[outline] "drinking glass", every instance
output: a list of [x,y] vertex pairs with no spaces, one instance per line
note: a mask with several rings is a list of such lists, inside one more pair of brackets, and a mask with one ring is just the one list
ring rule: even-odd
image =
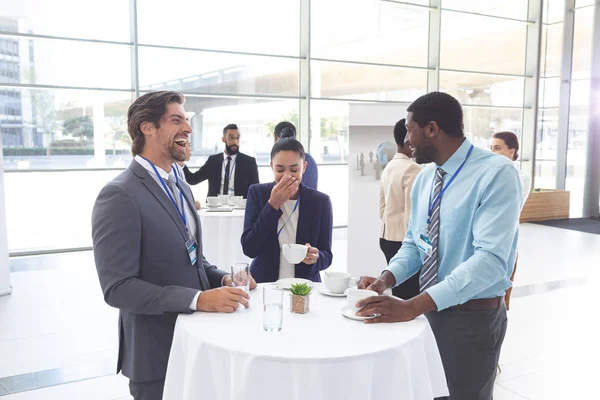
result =
[[279,286],[275,284],[268,284],[263,286],[263,330],[269,332],[277,332],[282,330],[283,300],[283,289]]
[[246,263],[235,263],[231,265],[231,271],[232,287],[239,287],[243,289],[249,294],[250,278],[249,265]]

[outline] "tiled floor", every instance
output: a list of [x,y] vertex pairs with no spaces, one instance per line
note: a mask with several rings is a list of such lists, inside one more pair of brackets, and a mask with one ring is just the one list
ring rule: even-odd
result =
[[[126,378],[113,374],[117,347],[116,324],[117,312],[104,304],[90,251],[42,257],[11,259],[13,295],[0,297],[0,395],[8,400],[43,399],[129,399]],[[599,333],[600,329],[593,302],[599,290],[600,236],[536,225],[524,224],[521,229],[519,261],[515,294],[509,314],[509,327],[501,358],[502,373],[497,378],[495,400],[530,399],[585,399],[600,398],[594,390],[597,367],[592,361],[600,359]],[[333,269],[344,269],[346,240],[343,232],[337,232],[334,242],[335,262]],[[10,395],[11,387],[27,391]]]

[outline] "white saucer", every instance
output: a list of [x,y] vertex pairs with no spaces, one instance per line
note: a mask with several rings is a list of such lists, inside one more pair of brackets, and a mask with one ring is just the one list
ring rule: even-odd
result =
[[229,212],[233,211],[233,208],[231,207],[225,206],[221,206],[219,207],[211,207],[207,209],[207,212]]
[[290,289],[292,284],[305,283],[309,286],[311,287],[315,284],[311,281],[306,279],[298,278],[285,278],[277,281],[275,283],[283,289],[289,290]]
[[378,314],[374,314],[369,316],[361,317],[362,316],[357,316],[352,309],[352,308],[346,305],[341,310],[342,315],[345,317],[350,319],[362,321],[375,318],[379,316]]
[[346,297],[347,295],[345,290],[343,293],[332,293],[323,282],[322,284],[318,285],[318,289],[320,293],[327,296],[336,297]]
[[235,206],[232,208],[235,210],[245,210],[245,207]]

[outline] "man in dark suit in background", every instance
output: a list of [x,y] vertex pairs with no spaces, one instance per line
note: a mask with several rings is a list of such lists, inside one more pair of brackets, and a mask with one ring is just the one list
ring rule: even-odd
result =
[[249,187],[253,184],[259,183],[258,170],[256,159],[245,154],[239,152],[240,134],[237,124],[229,124],[223,130],[223,136],[222,140],[226,145],[224,153],[217,154],[210,156],[204,165],[197,171],[193,173],[184,165],[185,178],[188,184],[195,185],[208,179],[209,183],[208,197],[224,194],[247,197]]

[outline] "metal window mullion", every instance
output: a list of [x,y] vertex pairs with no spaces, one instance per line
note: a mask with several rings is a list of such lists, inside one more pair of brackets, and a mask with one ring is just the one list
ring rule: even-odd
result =
[[137,23],[137,0],[130,0],[130,39],[133,44],[131,51],[131,85],[134,92],[135,98],[139,97],[140,93],[139,82],[139,67],[138,69],[139,55],[138,30]]
[[300,40],[299,45],[300,57],[300,80],[299,78],[300,104],[299,117],[300,125],[298,135],[298,139],[306,144],[306,148],[310,153],[311,131],[310,121],[311,105],[311,43],[310,20],[310,12],[311,0],[300,0]]
[[[587,135],[587,150],[586,167],[584,181],[584,188],[583,217],[600,217],[600,133],[600,113],[591,110],[600,110],[600,68],[591,68],[589,116],[589,127]],[[592,39],[592,45],[591,66],[596,66],[600,65],[600,4],[595,2]]]
[[532,25],[537,23],[536,20],[532,20],[529,18],[528,20],[524,20],[516,18],[505,17],[501,16],[482,13],[468,11],[460,10],[449,8],[442,7],[442,11],[446,11],[450,12],[457,13],[474,16],[501,20],[509,22],[513,22],[518,23]]
[[574,34],[574,25],[575,15],[573,11],[575,0],[565,0],[565,6],[563,32],[563,41],[561,65],[561,80],[559,102],[556,165],[556,189],[565,189],[566,183],[568,138],[570,106],[573,50]]
[[429,14],[428,45],[428,58],[427,87],[427,93],[439,90],[440,64],[441,36],[441,0],[430,0],[429,4],[432,9]]

